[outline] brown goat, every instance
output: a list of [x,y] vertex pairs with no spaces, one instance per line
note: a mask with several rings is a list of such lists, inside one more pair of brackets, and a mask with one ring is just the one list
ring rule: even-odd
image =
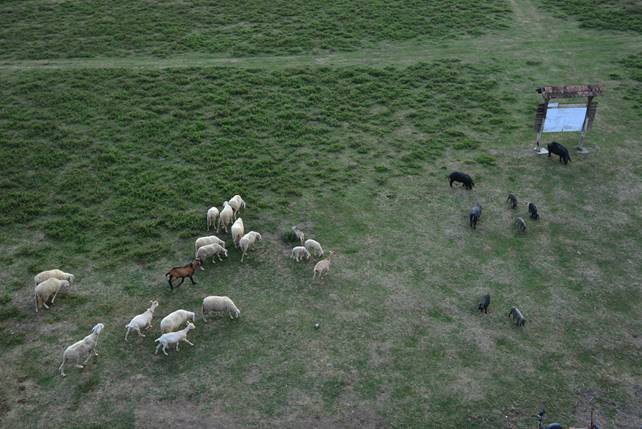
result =
[[179,287],[183,282],[185,278],[189,278],[192,284],[196,284],[192,277],[194,273],[197,269],[201,267],[202,263],[201,259],[194,259],[190,264],[180,267],[173,267],[164,275],[168,278],[168,282],[172,291],[174,287],[172,282],[176,279],[180,278],[182,280],[175,287]]

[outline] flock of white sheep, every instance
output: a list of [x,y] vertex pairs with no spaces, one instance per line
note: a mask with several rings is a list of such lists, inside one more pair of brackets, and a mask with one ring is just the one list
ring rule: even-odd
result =
[[[214,206],[207,211],[207,225],[208,231],[215,226],[217,233],[221,228],[227,233],[229,228],[235,246],[241,253],[241,262],[254,244],[262,239],[261,234],[255,231],[246,232],[242,218],[238,217],[239,211],[247,207],[240,195],[236,195],[228,201],[224,201],[221,212]],[[181,341],[194,346],[187,338],[189,331],[195,329],[196,313],[180,309],[164,317],[160,323],[161,336],[154,341],[158,343],[155,354],[162,350],[167,356],[167,349],[174,347],[178,352]],[[63,289],[68,289],[75,279],[74,275],[57,269],[40,272],[34,277],[35,287],[34,297],[36,313],[43,307],[49,309],[48,303],[53,304],[58,293]],[[59,370],[62,377],[66,376],[64,369],[66,365],[73,363],[79,368],[84,368],[92,356],[98,356],[96,349],[98,338],[105,326],[103,323],[98,323],[92,329],[90,334],[65,349]],[[202,271],[206,258],[211,257],[214,264],[217,257],[222,262],[221,255],[228,256],[225,241],[213,235],[199,238],[195,241],[195,260],[199,262],[198,266]],[[232,300],[226,296],[208,296],[203,299],[201,310],[202,320],[207,323],[206,314],[214,312],[227,313],[232,320],[240,317],[240,311]],[[292,230],[300,245],[293,248],[289,256],[296,261],[309,260],[311,256],[321,257],[325,254],[320,243],[312,239],[305,240],[305,233],[293,225]],[[132,318],[126,326],[125,342],[131,331],[135,331],[140,337],[146,337],[142,331],[151,329],[154,312],[160,303],[154,299],[146,311]],[[316,263],[313,272],[313,280],[327,275],[335,252],[331,251],[328,257]]]

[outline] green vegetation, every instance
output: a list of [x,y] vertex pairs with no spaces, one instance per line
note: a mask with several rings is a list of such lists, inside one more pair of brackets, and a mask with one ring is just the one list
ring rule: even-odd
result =
[[334,0],[315,2],[304,0],[254,0],[241,4],[237,1],[223,0],[219,1],[201,0],[182,2],[165,0],[155,1],[100,0],[92,2],[68,0],[45,2],[34,0],[10,0],[0,3],[0,12],[4,25],[0,26],[0,59],[43,59],[81,57],[146,55],[163,56],[192,52],[238,56],[262,54],[293,54],[354,49],[386,41],[398,41],[421,37],[444,39],[462,35],[476,35],[508,27],[511,8],[502,0],[418,0],[411,2],[396,0],[374,0],[370,1]]
[[561,17],[577,19],[583,28],[622,31],[629,31],[642,33],[642,3],[635,0],[539,0],[548,11],[549,9]]
[[[295,1],[284,13],[263,13],[277,7],[252,1],[241,11],[223,3],[218,12],[180,3],[9,3],[1,5],[0,45],[6,62],[0,65],[0,264],[0,419],[3,427],[118,428],[169,426],[220,427],[340,427],[533,428],[532,415],[543,402],[551,418],[570,426],[586,425],[592,404],[599,410],[604,427],[634,427],[640,422],[640,316],[642,162],[639,34],[589,30],[551,16],[528,0],[513,0],[511,14],[498,2],[492,11],[436,2],[435,26],[415,25],[425,2],[390,12],[382,1],[358,4],[374,18],[365,24],[354,14],[344,33],[329,38],[327,48],[357,50],[317,59],[316,25],[351,3],[304,7]],[[587,136],[588,157],[574,152],[577,135],[549,135],[573,151],[570,165],[530,153],[537,86],[560,83],[603,83],[595,127]],[[263,239],[242,263],[235,248],[224,262],[211,264],[171,293],[162,274],[193,257],[193,239],[206,233],[206,210],[239,192],[249,205],[242,215],[246,228],[262,232]],[[187,345],[167,357],[153,354],[160,318],[178,308],[196,310],[205,295],[229,295],[239,306],[242,317],[198,320]],[[192,47],[165,31],[179,31],[191,21],[197,33],[215,19],[240,23],[246,14],[288,32],[271,39],[241,27],[213,27],[222,44]],[[297,264],[289,259],[294,224],[337,254],[327,281],[311,283],[313,261]],[[55,266],[76,274],[77,284],[58,296],[51,310],[33,312],[33,274]],[[64,348],[86,335],[97,321],[107,325],[98,344],[99,357],[81,371],[71,367],[65,380],[56,374]],[[125,324],[154,298],[160,301],[152,329],[144,339],[134,334],[124,343]],[[302,52],[304,56],[225,60],[215,68],[193,56],[206,52],[229,54]],[[68,58],[96,54],[132,57],[55,63],[54,69],[18,58]],[[462,169],[476,179],[474,192],[448,186],[447,173]],[[505,314],[516,304],[529,320],[523,329],[512,326]],[[476,231],[467,226],[467,214],[477,200],[485,207]],[[487,291],[493,296],[488,316],[477,313],[477,299]],[[113,15],[96,39],[85,36],[107,12]],[[517,215],[527,219],[528,234],[517,234],[511,225]],[[526,218],[526,201],[536,202],[542,220]],[[516,212],[506,208],[506,193],[514,192],[521,202]],[[136,55],[184,55],[185,61],[142,58]],[[58,39],[40,36],[57,25]]]

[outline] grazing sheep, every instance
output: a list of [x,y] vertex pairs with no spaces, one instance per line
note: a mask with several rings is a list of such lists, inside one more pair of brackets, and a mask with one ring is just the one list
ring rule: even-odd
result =
[[196,320],[196,316],[194,312],[187,311],[187,310],[180,309],[171,313],[161,320],[160,327],[161,333],[165,333],[175,331],[184,323],[191,319],[194,323]]
[[512,307],[508,315],[509,319],[511,317],[515,320],[516,326],[524,326],[526,322],[526,320],[521,312],[518,308],[514,307]]
[[64,272],[58,269],[53,269],[51,270],[44,271],[38,274],[34,278],[34,286],[35,286],[51,278],[55,278],[59,280],[66,280],[70,282],[68,283],[73,283],[76,277],[72,274]]
[[252,245],[257,241],[261,241],[262,237],[260,233],[254,231],[250,231],[242,237],[239,241],[239,247],[242,252],[241,262],[243,263],[244,257]]
[[313,281],[318,273],[320,279],[328,274],[330,267],[332,257],[337,253],[334,251],[330,251],[328,258],[322,260],[317,263],[314,268]]
[[518,202],[517,198],[514,194],[510,193],[509,193],[506,201],[509,202],[510,202],[510,208],[512,209],[516,209]]
[[141,333],[141,329],[150,329],[152,325],[152,321],[154,312],[158,305],[160,304],[155,300],[150,302],[151,306],[143,313],[136,316],[126,325],[127,331],[125,337],[125,341],[127,341],[128,335],[131,330],[135,330],[139,336],[145,337],[145,335]]
[[222,247],[224,248],[226,247],[225,242],[216,236],[212,235],[213,236],[199,237],[195,242],[195,255],[199,248],[209,244],[214,244],[214,243],[218,244]]
[[468,175],[464,173],[458,172],[453,172],[448,176],[450,187],[452,187],[452,182],[461,182],[466,189],[472,190],[474,183],[473,179]]
[[211,207],[207,212],[207,230],[209,231],[211,226],[212,227],[216,225],[216,223],[217,219],[219,215],[219,211],[217,207]]
[[224,206],[222,210],[219,215],[219,220],[217,228],[217,233],[222,225],[226,233],[228,232],[228,225],[232,222],[234,215],[233,209],[226,200],[223,205]]
[[515,225],[520,232],[525,233],[526,231],[526,224],[525,220],[521,217],[518,217],[515,222]]
[[202,308],[203,321],[207,322],[205,318],[205,313],[214,311],[217,312],[227,312],[231,320],[240,316],[240,311],[229,297],[225,296],[209,296],[203,299]]
[[490,304],[491,300],[490,294],[485,294],[482,298],[478,306],[478,309],[482,312],[487,313],[487,310]]
[[547,145],[548,152],[548,157],[551,157],[551,154],[559,155],[559,162],[566,164],[571,161],[569,153],[566,147],[556,142],[553,142]]
[[246,208],[246,204],[240,195],[234,195],[229,201],[229,203],[233,210],[233,216],[235,220],[241,208],[245,209]]
[[165,333],[155,340],[155,342],[159,342],[158,347],[157,345],[155,353],[156,355],[161,347],[164,354],[167,355],[166,349],[170,346],[175,344],[177,353],[179,349],[179,343],[183,341],[194,347],[194,344],[187,340],[187,333],[195,328],[195,324],[188,322],[187,326],[183,329],[181,331]]
[[309,260],[310,256],[310,252],[303,246],[297,246],[292,249],[291,253],[290,258],[295,259],[296,263],[303,259]]
[[67,280],[60,280],[56,278],[50,278],[36,285],[34,292],[35,309],[37,313],[40,307],[44,305],[44,308],[49,309],[47,303],[51,297],[51,304],[53,304],[58,293],[63,288],[68,288],[71,283]]
[[296,237],[299,241],[301,245],[304,245],[304,232],[298,229],[296,226],[292,226],[291,228]]
[[180,278],[180,283],[175,286],[178,287],[183,284],[185,277],[189,278],[192,284],[196,284],[192,277],[194,273],[197,269],[201,267],[202,263],[202,259],[194,259],[191,263],[181,267],[174,267],[169,270],[165,275],[167,277],[169,285],[172,291],[174,287],[173,282],[176,279]]
[[212,262],[215,263],[214,257],[217,256],[222,262],[221,253],[226,257],[228,257],[228,253],[226,249],[218,244],[214,243],[199,248],[196,254],[196,259],[200,259],[202,264],[199,268],[204,271],[203,265],[206,259],[211,256],[212,258]]
[[[64,372],[64,367],[67,361],[73,361],[77,362],[75,366],[82,369],[88,362],[92,355],[98,356],[98,354],[95,350],[97,345],[98,337],[104,328],[104,323],[98,323],[92,328],[91,333],[83,339],[73,344],[66,349],[63,354],[63,359],[59,369],[60,373],[63,377],[67,376]],[[84,358],[84,362],[80,365],[80,361]]]
[[476,225],[479,220],[481,216],[481,212],[482,208],[480,204],[476,203],[474,207],[471,210],[469,217],[470,224],[471,228],[476,229]]
[[537,208],[534,203],[530,202],[529,202],[528,206],[528,210],[529,214],[532,219],[537,220],[539,219],[539,215],[537,209]]
[[242,218],[239,217],[234,223],[231,228],[231,233],[232,237],[235,247],[239,248],[239,242],[240,238],[244,235],[244,226]]
[[306,240],[304,245],[307,250],[313,255],[317,257],[319,257],[323,256],[324,252],[320,244],[316,241],[312,239],[307,239],[309,240]]

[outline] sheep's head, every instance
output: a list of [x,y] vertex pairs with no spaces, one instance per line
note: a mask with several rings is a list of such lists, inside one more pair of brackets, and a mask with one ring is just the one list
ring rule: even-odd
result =
[[240,310],[238,308],[234,308],[232,312],[233,313],[233,317],[235,318],[239,318],[240,314]]
[[228,253],[227,249],[223,248],[223,252],[226,257],[228,257]]
[[257,232],[256,234],[255,232],[255,236],[257,240],[257,241],[261,241],[262,239],[262,238],[261,234]]
[[61,288],[65,289],[69,288],[71,284],[70,281],[66,280],[62,280],[61,283]]
[[187,326],[187,330],[189,331],[195,329],[195,325],[192,322],[188,322]]
[[159,304],[157,300],[152,300],[154,301],[150,301],[150,309],[152,313],[153,313],[158,306]]
[[203,271],[205,270],[203,266],[203,262],[202,257],[201,259],[200,257],[195,260],[199,261],[199,268]]
[[[195,322],[196,322],[196,313],[192,312],[190,312],[192,321]],[[190,323],[189,321],[188,323]]]
[[66,280],[67,280],[71,283],[73,283],[75,279],[75,276],[72,274],[66,274]]
[[93,335],[94,334],[99,335],[104,328],[104,324],[102,323],[98,323],[93,327],[91,331]]
[[193,260],[191,264],[191,265],[193,269],[197,269],[201,267],[202,265],[202,261],[200,258],[196,258],[198,259]]

